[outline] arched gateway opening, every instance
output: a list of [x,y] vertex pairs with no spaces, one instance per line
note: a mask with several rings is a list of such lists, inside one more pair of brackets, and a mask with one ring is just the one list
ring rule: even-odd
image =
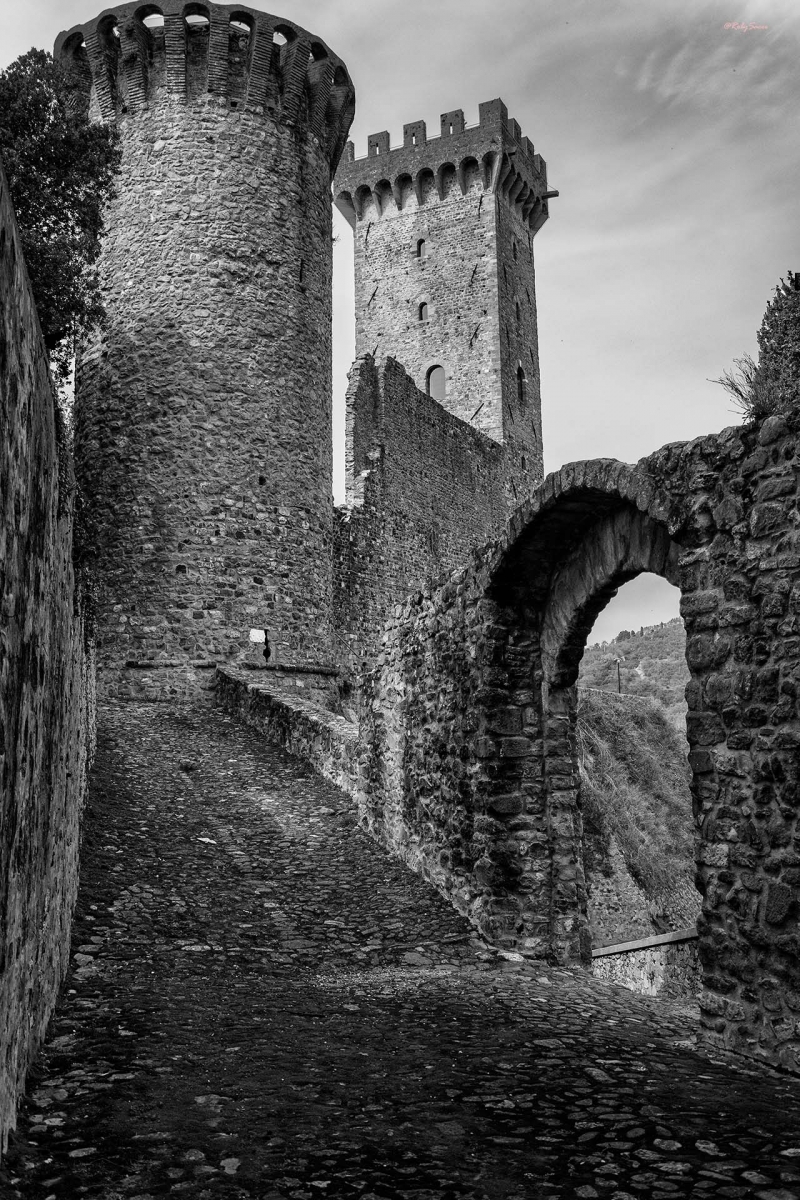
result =
[[[590,961],[591,949],[582,849],[581,803],[576,734],[578,668],[594,621],[622,585],[646,571],[661,576],[681,590],[681,555],[696,548],[697,530],[670,531],[665,520],[641,510],[633,501],[593,489],[580,489],[541,511],[509,546],[494,572],[489,590],[505,634],[503,685],[493,690],[492,711],[486,713],[487,728],[513,728],[520,734],[516,745],[500,742],[497,760],[487,767],[487,806],[499,817],[505,809],[509,827],[504,849],[519,852],[516,864],[505,854],[519,908],[517,927],[524,950],[545,953],[562,963]],[[714,785],[713,769],[693,778],[693,794]],[[690,722],[687,728],[690,756],[704,744]]]
[[[651,994],[690,995],[696,992],[696,925],[701,899],[695,884],[695,823],[690,795],[685,690],[689,677],[685,656],[685,631],[679,613],[680,592],[660,576],[644,573],[624,584],[595,621],[577,674],[577,738],[583,858],[594,972],[604,978],[619,979]],[[676,940],[623,958],[608,948],[664,935]]]

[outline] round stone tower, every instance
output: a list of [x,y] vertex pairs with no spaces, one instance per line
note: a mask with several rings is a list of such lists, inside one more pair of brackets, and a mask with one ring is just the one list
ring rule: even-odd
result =
[[55,54],[74,76],[76,104],[120,129],[123,158],[116,199],[109,206],[101,272],[108,317],[103,333],[80,357],[76,390],[76,457],[98,585],[98,659],[101,687],[119,694],[166,696],[210,685],[213,663],[264,662],[251,630],[266,630],[272,652],[270,666],[297,682],[323,686],[332,662],[330,613],[332,546],[331,381],[331,182],[354,114],[354,91],[345,66],[321,41],[293,23],[246,7],[164,0],[160,5],[126,3],[58,37]]

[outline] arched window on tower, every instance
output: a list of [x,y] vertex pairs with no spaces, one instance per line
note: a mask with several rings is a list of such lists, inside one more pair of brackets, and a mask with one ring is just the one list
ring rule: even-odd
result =
[[520,364],[517,371],[518,402],[523,407],[527,401],[527,379],[522,365]]
[[420,322],[426,322],[429,318],[429,308],[427,303],[425,301],[419,305],[418,314],[418,318]]
[[421,259],[427,258],[427,244],[425,239],[420,239],[417,243],[416,252],[416,256]]
[[428,395],[435,400],[442,401],[446,398],[446,378],[444,368],[440,365],[435,365],[428,370],[426,378],[426,390]]

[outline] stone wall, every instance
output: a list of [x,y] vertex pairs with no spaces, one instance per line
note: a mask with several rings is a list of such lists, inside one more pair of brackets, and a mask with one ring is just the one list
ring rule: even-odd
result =
[[347,398],[347,505],[335,511],[334,625],[339,653],[351,680],[375,660],[381,630],[394,605],[415,589],[468,561],[473,548],[495,537],[505,522],[506,455],[504,448],[455,416],[419,390],[401,366],[389,358],[378,368],[370,356],[357,362],[351,374]]
[[649,938],[625,945],[599,948],[593,952],[592,967],[595,976],[611,983],[617,983],[641,994],[660,995],[666,999],[696,1000],[702,985],[697,936],[695,930],[683,930],[672,934]]
[[240,668],[222,667],[216,671],[215,701],[218,705],[258,730],[271,743],[281,746],[291,754],[311,764],[317,772],[357,799],[359,790],[361,748],[358,739],[358,727],[344,717],[326,710],[307,698],[281,690],[267,675],[256,677]]
[[73,474],[48,370],[47,360],[5,178],[0,168],[0,494],[0,582],[3,616],[0,631],[0,1094],[0,1150],[4,1150],[29,1065],[46,1028],[68,961],[71,920],[78,880],[79,827],[92,734],[93,671],[86,647],[72,564]]
[[796,800],[800,783],[800,722],[797,705],[800,664],[800,522],[797,426],[772,417],[756,429],[736,429],[661,450],[633,467],[608,460],[565,466],[513,515],[504,535],[438,590],[421,590],[395,607],[383,635],[375,668],[366,681],[361,725],[370,820],[378,835],[435,881],[492,941],[531,955],[588,963],[590,954],[575,734],[576,680],[580,655],[595,618],[622,583],[647,570],[678,584],[687,636],[687,733],[697,834],[697,883],[704,902],[698,925],[704,984],[701,1006],[705,1041],[794,1070],[800,1069],[800,844]]
[[214,662],[251,660],[250,628],[268,629],[274,664],[330,667],[330,605],[332,560],[331,331],[331,180],[353,113],[353,89],[342,61],[305,29],[243,6],[195,5],[192,11],[209,22],[187,25],[180,0],[167,0],[162,27],[144,25],[142,5],[125,4],[59,37],[55,53],[75,75],[79,95],[97,118],[118,123],[124,157],[100,263],[109,323],[79,364],[76,401],[76,457],[80,481],[94,522],[95,569],[100,587],[98,662],[101,684],[118,693],[159,698],[199,692],[211,684]]
[[506,446],[508,461],[506,495],[509,512],[543,476],[533,236],[547,218],[547,167],[499,99],[481,105],[479,125],[467,128],[461,110],[441,115],[441,137],[428,138],[424,121],[405,126],[404,145],[390,150],[388,132],[370,136],[368,157],[356,160],[351,143],[333,185],[338,205],[354,227],[355,257],[356,355],[394,358],[404,366],[420,390],[426,391],[430,369],[444,367],[447,391],[440,401],[450,412]]

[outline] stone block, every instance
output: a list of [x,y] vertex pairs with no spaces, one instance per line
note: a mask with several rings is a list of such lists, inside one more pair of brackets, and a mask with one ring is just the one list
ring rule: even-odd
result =
[[729,656],[731,648],[731,641],[727,638],[708,633],[702,633],[688,638],[686,652],[687,662],[691,670],[700,671],[721,666]]
[[719,867],[727,866],[730,850],[728,843],[705,843],[700,846],[698,855],[699,861],[708,866]]
[[685,618],[698,613],[714,612],[720,607],[720,595],[715,591],[695,591],[690,594],[681,597],[680,607],[681,615]]
[[524,798],[521,794],[516,793],[494,796],[488,799],[487,804],[488,809],[492,812],[506,816],[517,815],[523,812],[525,807]]
[[775,883],[768,886],[763,918],[772,925],[780,925],[786,920],[796,903],[796,896],[792,888],[780,883]]
[[725,741],[725,729],[718,715],[712,712],[689,712],[686,719],[687,735],[690,745],[695,746],[712,746]]
[[761,538],[772,534],[787,523],[787,514],[785,505],[774,502],[763,502],[754,506],[751,512],[749,521],[751,537]]
[[766,418],[761,425],[758,434],[758,439],[759,445],[764,446],[772,444],[785,435],[789,431],[785,418],[779,415],[774,415]]
[[536,747],[531,739],[523,737],[504,737],[499,739],[500,753],[502,758],[519,758],[528,756],[535,752]]

